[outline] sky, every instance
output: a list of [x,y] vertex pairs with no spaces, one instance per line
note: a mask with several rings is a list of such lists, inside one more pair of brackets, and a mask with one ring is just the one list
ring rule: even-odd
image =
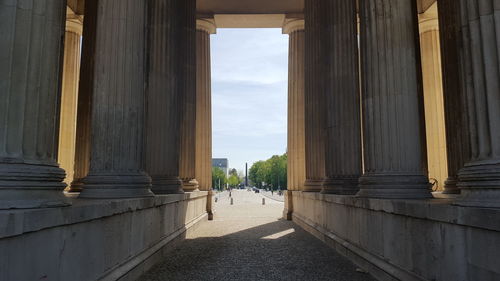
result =
[[287,114],[288,40],[288,36],[281,33],[281,29],[217,29],[217,34],[211,35],[212,93],[212,104],[213,158],[229,158],[229,167],[244,171],[246,161],[250,167],[254,162],[267,159],[274,155],[280,155],[286,152]]

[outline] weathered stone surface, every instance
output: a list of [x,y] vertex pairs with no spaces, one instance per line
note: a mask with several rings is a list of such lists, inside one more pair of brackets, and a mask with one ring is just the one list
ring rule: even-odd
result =
[[0,32],[1,36],[0,47],[0,209],[17,208],[30,208],[63,206],[68,204],[63,195],[65,173],[56,162],[57,155],[61,70],[62,40],[64,36],[65,8],[64,1],[23,1],[13,0],[0,2]]
[[356,3],[354,1],[332,0],[317,2],[321,4],[319,8],[325,10],[324,19],[320,20],[325,23],[321,41],[323,45],[326,64],[322,76],[325,81],[326,126],[325,157],[326,177],[323,183],[322,193],[346,194],[354,195],[358,190],[358,181],[362,171],[360,105],[358,44]]
[[360,180],[360,190],[357,196],[387,198],[426,198],[431,197],[426,165],[425,134],[420,62],[416,5],[415,1],[383,0],[360,1],[361,41],[361,66],[363,117],[363,135],[364,173]]
[[468,134],[470,139],[471,157],[459,173],[459,181],[458,185],[464,198],[458,203],[462,205],[490,207],[500,207],[500,33],[500,20],[498,15],[500,11],[500,6],[496,0],[473,0],[467,1],[461,0],[461,22],[463,39],[462,43],[465,69],[469,73],[466,73],[467,101],[467,107],[469,119]]
[[[500,213],[499,209],[467,208],[450,205],[451,200],[392,200],[359,198],[347,196],[299,192],[293,191],[294,214],[292,220],[348,257],[352,261],[367,270],[379,280],[495,280],[500,278],[500,270],[490,257],[495,256],[499,250],[500,240]],[[488,243],[489,247],[483,244]]]
[[[73,280],[77,281],[96,280],[116,280],[149,269],[152,262],[157,261],[155,254],[161,252],[170,247],[170,242],[176,239],[183,239],[184,234],[206,217],[207,192],[196,192],[191,194],[165,195],[149,198],[110,200],[94,200],[72,199],[73,206],[68,208],[58,208],[11,211],[0,211],[0,250],[2,254],[0,258],[0,280]],[[26,262],[32,264],[27,271]]]
[[180,34],[176,29],[180,29],[180,22],[178,12],[178,1],[170,0],[154,0],[148,2],[148,30],[149,34],[148,41],[147,57],[148,63],[146,96],[147,94],[146,147],[146,170],[152,179],[152,191],[157,194],[183,193],[182,182],[179,178],[180,135],[181,109],[182,94],[180,85],[184,78],[180,73],[180,62],[177,54],[183,50]]
[[461,53],[460,42],[462,39],[460,31],[460,2],[455,0],[440,0],[438,7],[442,66],[443,92],[446,129],[446,141],[448,177],[445,183],[444,194],[457,194],[461,191],[457,188],[458,172],[470,157],[469,139],[467,135],[468,130],[467,113],[466,83],[464,58]]
[[[84,181],[84,189],[80,194],[80,198],[118,198],[154,196],[150,189],[151,180],[144,170],[143,154],[144,150],[145,96],[144,66],[145,26],[146,7],[144,1],[126,0],[103,0],[96,3],[87,2],[87,18],[95,16],[95,37],[85,38],[94,42],[92,91],[92,116],[91,153],[90,170]],[[117,22],[116,17],[122,19]]]
[[324,73],[325,59],[324,49],[321,43],[324,25],[321,21],[327,17],[323,14],[327,11],[317,4],[324,0],[315,0],[311,1],[305,1],[305,8],[304,12],[305,20],[305,57],[305,96],[304,100],[305,104],[305,157],[306,179],[303,188],[304,191],[318,192],[321,191],[323,181],[325,177],[325,110],[326,110],[324,89],[326,80],[322,78],[321,74]]
[[181,115],[180,142],[179,174],[183,184],[183,190],[188,192],[197,190],[199,185],[195,177],[197,172],[195,171],[196,161],[196,81],[196,0],[187,0],[178,2],[179,10],[177,10],[178,15],[181,25],[179,28],[182,50],[176,54],[179,58],[180,68],[179,88],[182,99],[181,107],[182,113]]

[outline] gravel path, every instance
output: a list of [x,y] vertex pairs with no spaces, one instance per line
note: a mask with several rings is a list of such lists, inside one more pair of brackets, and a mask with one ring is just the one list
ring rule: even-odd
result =
[[143,281],[164,280],[246,280],[250,281],[261,280],[329,280],[356,281],[375,280],[369,274],[357,272],[354,265],[317,239],[291,222],[280,219],[284,203],[273,200],[266,200],[266,205],[262,206],[262,195],[244,190],[232,191],[234,205],[230,205],[230,199],[227,192],[218,195],[218,202],[213,204],[216,210],[214,220],[205,222],[190,236],[178,245],[163,262],[157,265],[139,279]]

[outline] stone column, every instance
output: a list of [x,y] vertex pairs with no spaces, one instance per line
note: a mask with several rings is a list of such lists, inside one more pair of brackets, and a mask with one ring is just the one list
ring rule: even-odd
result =
[[488,207],[500,207],[500,31],[500,6],[496,0],[460,0],[462,20],[461,18],[465,61],[463,69],[471,71],[465,75],[468,90],[467,95],[468,100],[467,104],[469,120],[469,133],[471,149],[471,158],[465,166],[459,173],[459,185],[464,198],[458,204],[469,206]]
[[305,180],[305,127],[304,114],[305,110],[304,105],[304,83],[305,43],[304,20],[297,18],[286,19],[283,28],[283,34],[289,34],[289,49],[288,72],[288,113],[287,158],[287,178],[288,190],[301,190]]
[[443,190],[445,181],[447,177],[446,142],[444,112],[442,84],[441,69],[441,58],[439,36],[439,28],[436,2],[424,13],[419,15],[419,25],[423,82],[424,103],[426,127],[426,137],[429,177],[435,184],[436,190]]
[[362,100],[363,104],[364,174],[360,179],[360,190],[357,196],[380,198],[431,198],[426,165],[425,131],[419,46],[416,1],[386,0],[366,0],[360,2],[361,40]]
[[[94,73],[93,69],[94,65],[95,40],[83,40],[81,58],[81,63],[78,93],[76,124],[76,139],[75,144],[74,167],[73,180],[67,192],[81,192],[83,187],[83,179],[88,175],[90,164],[91,138],[91,131],[92,99]],[[83,38],[95,38],[96,23],[95,16],[85,20],[83,34]]]
[[66,172],[66,177],[65,182],[69,185],[73,181],[75,153],[76,131],[77,108],[78,94],[78,86],[80,67],[82,25],[79,21],[66,21],[65,46],[62,83],[61,108],[59,135],[59,142],[58,161],[60,165]]
[[212,125],[211,102],[211,81],[210,34],[216,34],[216,27],[213,19],[197,19],[196,32],[196,130],[195,178],[199,181],[199,190],[212,190]]
[[144,76],[144,56],[146,1],[128,0],[86,1],[86,21],[95,21],[91,24],[95,29],[92,36],[83,38],[94,44],[92,58],[95,60],[91,71],[93,75],[92,92],[92,122],[90,171],[84,180],[84,188],[80,194],[80,198],[120,198],[154,196],[150,190],[151,180],[144,170],[143,166],[144,112],[145,105]]
[[303,187],[303,191],[317,192],[321,191],[323,182],[325,177],[325,121],[324,86],[325,82],[321,76],[324,71],[324,51],[322,48],[322,31],[325,24],[320,21],[326,18],[325,12],[320,4],[326,0],[311,0],[305,2],[305,89],[305,155],[306,179]]
[[297,191],[302,189],[306,178],[305,163],[305,125],[304,84],[305,70],[304,72],[305,62],[305,43],[304,18],[287,18],[282,29],[283,34],[289,34],[289,49],[288,72],[288,113],[287,158],[287,190],[285,196],[285,205],[283,217],[288,220],[292,220],[293,206],[293,195],[292,191]]
[[65,17],[66,10],[65,1],[27,1],[12,0],[0,2],[0,117],[0,209],[51,207],[69,205],[63,194],[65,171],[58,166],[56,159],[57,154],[61,72]]
[[468,135],[465,133],[468,131],[467,126],[466,91],[463,73],[463,67],[460,62],[464,58],[460,54],[461,37],[460,26],[460,5],[459,1],[453,0],[440,0],[438,6],[442,64],[442,72],[444,103],[445,112],[447,161],[448,177],[445,183],[443,194],[456,194],[460,192],[457,186],[458,178],[458,172],[469,158],[470,152]]
[[180,61],[182,74],[180,81],[182,100],[182,111],[180,145],[180,159],[179,163],[180,169],[180,177],[183,183],[183,190],[189,192],[197,190],[199,185],[195,177],[196,155],[196,60],[196,0],[185,0],[180,2],[181,10],[178,10],[182,16],[181,37],[182,37],[183,51],[178,53]]
[[361,174],[361,138],[359,76],[358,41],[357,32],[357,14],[355,1],[331,0],[324,2],[321,8],[325,10],[325,27],[322,40],[325,51],[326,68],[322,76],[325,81],[325,103],[327,107],[326,120],[326,178],[323,184],[323,193],[354,195],[358,190],[358,181]]
[[180,36],[180,16],[178,12],[178,6],[175,0],[150,0],[148,4],[148,43],[147,98],[148,102],[147,123],[146,158],[146,169],[152,180],[152,189],[155,194],[185,193],[182,189],[182,182],[179,178],[179,165],[181,101],[180,83],[182,79],[178,55],[182,50],[182,42]]

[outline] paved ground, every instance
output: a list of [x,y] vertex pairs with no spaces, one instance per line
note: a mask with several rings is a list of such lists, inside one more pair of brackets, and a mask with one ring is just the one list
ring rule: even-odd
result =
[[357,281],[374,280],[369,274],[356,272],[356,267],[320,241],[291,222],[280,219],[283,208],[283,203],[274,200],[266,199],[266,205],[262,205],[262,195],[244,190],[232,191],[234,205],[230,205],[230,199],[227,192],[217,195],[219,201],[214,204],[216,209],[214,221],[203,223],[195,233],[182,242],[174,249],[169,257],[142,276],[141,281],[166,280],[242,280],[246,281],[263,280],[328,280]]

